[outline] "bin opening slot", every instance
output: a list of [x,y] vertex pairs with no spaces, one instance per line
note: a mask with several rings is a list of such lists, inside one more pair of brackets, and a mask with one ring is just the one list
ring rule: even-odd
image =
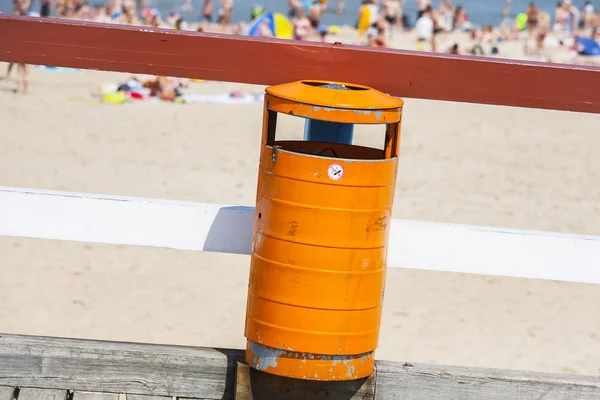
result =
[[323,142],[285,140],[277,141],[273,143],[282,150],[303,154],[332,158],[355,160],[379,160],[386,159],[384,150],[362,146]]

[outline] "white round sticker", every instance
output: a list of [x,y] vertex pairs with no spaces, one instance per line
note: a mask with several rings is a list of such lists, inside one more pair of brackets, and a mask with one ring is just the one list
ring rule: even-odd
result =
[[328,175],[330,179],[335,180],[339,180],[343,177],[344,173],[343,167],[337,164],[331,164],[328,168]]

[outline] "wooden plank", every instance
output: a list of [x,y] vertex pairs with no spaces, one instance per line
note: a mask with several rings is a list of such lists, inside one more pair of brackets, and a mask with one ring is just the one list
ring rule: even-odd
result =
[[126,394],[125,399],[119,399],[122,400],[176,400],[171,397],[161,396],[160,396],[138,395],[134,394]]
[[13,400],[14,396],[14,388],[12,387],[4,386],[0,386],[0,400]]
[[[0,188],[0,235],[159,247],[200,251],[250,254],[254,219],[254,208],[247,207],[110,196],[13,188]],[[394,267],[542,279],[600,284],[600,270],[597,266],[600,258],[600,237],[423,222],[393,219],[391,223],[390,242],[387,259],[388,267]]]
[[124,398],[122,396],[120,400],[177,400],[174,397],[160,396],[138,395],[136,394],[126,394]]
[[235,400],[246,400],[279,399],[294,400],[298,399],[325,400],[333,399],[346,400],[374,400],[375,392],[376,372],[368,378],[352,381],[330,382],[300,380],[268,374],[251,368],[241,362],[237,363],[236,381]]
[[[232,398],[235,362],[243,357],[242,352],[225,352],[214,349],[96,341],[11,335],[0,335],[0,385],[10,385],[27,387],[113,393],[126,393],[148,395],[214,399]],[[24,398],[20,395],[20,400],[63,400],[58,398],[54,399]]]
[[[270,85],[305,79],[337,80],[368,85],[393,95],[405,97],[600,113],[600,68],[484,58],[479,58],[352,46],[264,39],[115,25],[105,25],[83,22],[0,15],[0,60],[69,67],[164,75]],[[241,62],[258,58],[265,62]]]
[[559,375],[505,370],[404,364],[378,361],[377,366],[377,375],[376,400],[400,399],[405,400],[445,400],[450,399],[473,400],[563,400],[567,399],[596,400],[600,398],[600,376]]
[[77,391],[73,391],[73,400],[119,400],[119,393],[103,393],[99,392]]
[[42,389],[31,388],[27,387],[28,388],[22,388],[19,390],[18,397],[19,400],[67,400],[67,390],[47,389],[46,388]]
[[[328,398],[359,399],[374,393],[370,381],[340,384],[297,381],[278,382],[276,378],[241,367],[241,375],[236,376],[236,363],[242,362],[243,352],[239,350],[193,348],[185,347],[9,335],[0,335],[0,386],[21,386],[18,400],[65,400],[66,389],[108,393],[135,393],[151,396],[177,396],[183,398],[231,399],[237,393],[239,399],[303,398]],[[519,371],[411,364],[376,361],[375,399],[432,400],[451,399],[472,400],[555,400],[562,399],[595,400],[600,398],[600,376],[561,375]],[[72,400],[97,400],[79,395]],[[151,400],[128,395],[126,400]]]

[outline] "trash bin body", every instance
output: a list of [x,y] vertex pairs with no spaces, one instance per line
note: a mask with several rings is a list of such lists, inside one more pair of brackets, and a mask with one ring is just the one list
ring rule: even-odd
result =
[[[397,169],[402,101],[364,86],[314,81],[302,81],[268,88],[265,97],[264,120],[259,172],[245,334],[247,340],[246,361],[253,368],[278,375],[311,380],[348,380],[361,378],[372,374],[378,338],[385,279],[386,258]],[[277,112],[306,118],[304,141],[276,141]],[[382,149],[351,145],[354,124],[382,124]]]

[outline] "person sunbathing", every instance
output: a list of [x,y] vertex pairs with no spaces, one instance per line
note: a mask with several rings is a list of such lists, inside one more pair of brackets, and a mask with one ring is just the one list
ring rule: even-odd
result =
[[153,80],[146,81],[143,86],[151,89],[150,96],[157,97],[162,100],[169,101],[173,101],[182,94],[181,91],[182,86],[180,82],[176,80],[166,77],[162,76],[158,76]]

